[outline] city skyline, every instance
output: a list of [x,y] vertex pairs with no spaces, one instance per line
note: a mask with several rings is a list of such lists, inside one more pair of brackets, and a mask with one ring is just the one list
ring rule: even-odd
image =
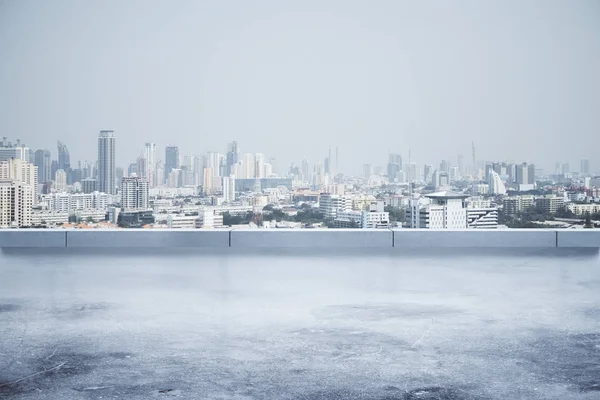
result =
[[[41,2],[25,1],[3,3],[0,19],[0,48],[4,61],[0,67],[0,135],[18,137],[40,149],[55,149],[55,140],[62,140],[79,160],[93,160],[96,150],[93,144],[97,130],[109,125],[118,133],[121,150],[116,161],[121,167],[134,160],[147,141],[161,149],[170,144],[196,152],[223,151],[226,141],[237,140],[245,152],[274,155],[280,169],[307,156],[311,163],[322,160],[330,146],[339,147],[339,169],[360,176],[363,163],[375,164],[392,152],[407,156],[409,147],[416,162],[432,164],[461,154],[469,159],[471,141],[476,142],[479,160],[527,160],[550,170],[556,161],[577,165],[580,159],[594,159],[593,149],[600,147],[600,118],[597,113],[600,61],[600,7],[594,2],[527,2],[518,4],[510,2],[477,4],[462,1],[451,6],[385,1],[375,8],[359,2],[331,1],[320,3],[285,4],[278,2],[216,4],[181,1],[177,7],[161,2],[127,3],[104,2],[92,5],[71,1]],[[136,19],[135,28],[126,22]],[[114,29],[105,29],[107,20]]]

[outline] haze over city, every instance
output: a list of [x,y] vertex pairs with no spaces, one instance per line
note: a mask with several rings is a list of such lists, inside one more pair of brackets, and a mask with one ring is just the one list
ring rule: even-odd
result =
[[600,74],[600,3],[592,1],[422,2],[381,1],[375,4],[358,1],[257,2],[139,1],[77,2],[79,1],[7,1],[0,3],[0,134],[20,139],[31,147],[56,150],[56,139],[68,145],[73,160],[96,160],[98,131],[113,128],[117,137],[117,164],[124,168],[141,154],[145,142],[155,142],[160,155],[167,144],[179,146],[183,155],[225,150],[228,142],[238,140],[242,152],[260,152],[275,160],[278,171],[305,157],[312,163],[323,160],[330,146],[339,147],[339,168],[343,173],[360,174],[363,163],[385,165],[388,153],[400,153],[406,161],[410,147],[414,162],[436,164],[443,159],[456,160],[458,153],[469,159],[473,140],[480,159],[535,163],[548,171],[557,161],[578,165],[580,159],[593,159],[600,144]]

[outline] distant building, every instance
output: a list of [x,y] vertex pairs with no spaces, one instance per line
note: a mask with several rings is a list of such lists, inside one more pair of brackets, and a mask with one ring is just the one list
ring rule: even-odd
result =
[[116,174],[115,154],[116,148],[116,139],[112,130],[102,130],[98,138],[98,175],[99,191],[108,194],[116,194],[117,185]]
[[235,196],[235,177],[233,176],[229,176],[227,177],[223,177],[222,187],[223,193],[223,198],[225,202],[231,202],[235,201],[236,197]]
[[407,215],[411,228],[442,229],[467,229],[467,207],[466,200],[469,196],[464,194],[448,191],[442,191],[425,196],[430,200],[430,204],[422,205],[418,196],[411,199]]
[[523,196],[519,196],[505,197],[503,200],[503,213],[506,215],[515,215],[526,210],[533,208],[535,204],[535,200],[534,196],[530,195],[525,195]]
[[589,161],[588,159],[582,159],[581,162],[580,173],[583,175],[589,175],[590,172]]
[[133,176],[134,177],[123,177],[121,184],[121,206],[125,212],[137,210],[145,210],[149,209],[149,184],[147,179],[145,178]]
[[82,192],[87,194],[88,193],[92,193],[96,191],[98,191],[98,183],[97,179],[90,178],[86,178],[81,181]]
[[496,195],[505,195],[507,191],[505,186],[498,172],[492,169],[489,169],[489,178],[488,182],[489,188],[489,193]]
[[32,221],[31,218],[33,203],[33,190],[32,186],[16,180],[0,179],[0,228],[9,228],[26,227],[31,226]]
[[58,169],[56,172],[55,183],[54,187],[57,192],[66,192],[67,190],[67,175],[66,171],[62,169]]
[[324,219],[329,220],[335,220],[338,212],[342,211],[340,212],[351,210],[351,200],[343,196],[328,194],[321,194],[319,202],[319,210],[323,215]]
[[547,213],[551,214],[555,214],[559,210],[565,208],[565,201],[564,197],[554,196],[543,196],[545,197],[540,197],[535,200],[536,207],[538,207]]
[[0,180],[13,180],[30,186],[32,191],[33,199],[33,205],[37,204],[38,196],[38,186],[37,167],[23,159],[7,159],[9,160],[0,161]]
[[5,136],[0,143],[0,161],[5,161],[11,159],[18,159],[22,160],[27,163],[29,162],[33,162],[34,155],[32,150],[28,147],[21,143],[19,139],[15,144],[7,141],[7,139]]
[[50,151],[46,150],[37,150],[34,157],[37,168],[38,174],[38,183],[43,184],[52,180],[51,173],[51,167],[52,163]]

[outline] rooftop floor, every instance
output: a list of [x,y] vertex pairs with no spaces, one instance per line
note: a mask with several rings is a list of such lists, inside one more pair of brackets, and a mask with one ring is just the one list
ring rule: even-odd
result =
[[221,253],[187,249],[140,249],[12,248],[0,252],[0,398],[21,399],[273,399],[445,399],[598,399],[600,393],[600,259],[596,249],[467,249],[407,250],[401,254],[391,249],[366,249],[343,251],[295,249],[238,251]]

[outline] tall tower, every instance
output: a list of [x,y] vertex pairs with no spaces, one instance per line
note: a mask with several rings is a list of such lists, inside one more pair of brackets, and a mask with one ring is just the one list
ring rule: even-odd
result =
[[173,169],[179,169],[179,150],[177,146],[168,146],[165,150],[165,166],[164,171],[165,177],[165,181],[168,180],[169,175]]
[[114,131],[110,130],[101,130],[98,139],[98,185],[99,191],[109,194],[116,194],[116,174],[115,151],[115,140]]
[[157,184],[155,174],[155,155],[156,145],[153,143],[146,143],[145,146],[144,156],[145,160],[145,172],[146,176],[144,176],[147,180],[149,187],[153,187]]

